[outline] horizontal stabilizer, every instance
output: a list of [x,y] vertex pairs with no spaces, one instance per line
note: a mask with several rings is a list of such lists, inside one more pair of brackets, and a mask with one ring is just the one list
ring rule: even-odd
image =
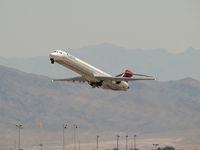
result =
[[95,76],[96,79],[104,81],[129,81],[144,80],[155,80],[155,78],[150,76],[146,77],[147,78],[135,77],[130,78],[128,77],[114,77],[100,76]]
[[138,76],[151,78],[152,76],[141,74],[131,72],[133,71],[126,69],[128,70],[126,70],[122,73],[115,76],[116,77],[127,77]]
[[137,76],[150,77],[151,79],[152,76],[141,74],[139,74],[133,73],[133,75]]

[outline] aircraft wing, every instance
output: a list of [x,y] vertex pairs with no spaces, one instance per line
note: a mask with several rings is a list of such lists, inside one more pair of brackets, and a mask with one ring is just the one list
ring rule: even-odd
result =
[[53,79],[52,82],[57,81],[66,81],[73,82],[78,81],[79,82],[83,82],[87,81],[84,77],[80,76],[76,77],[69,78],[59,79]]
[[100,76],[95,76],[96,79],[104,81],[129,81],[144,80],[155,80],[155,78],[150,76],[146,77],[148,78],[134,77],[130,78],[126,77],[114,77]]

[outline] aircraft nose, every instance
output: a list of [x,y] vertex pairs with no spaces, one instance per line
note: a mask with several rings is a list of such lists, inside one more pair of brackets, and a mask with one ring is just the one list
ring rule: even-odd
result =
[[51,58],[53,58],[55,55],[54,51],[53,53],[50,53],[49,56]]
[[53,53],[55,52],[51,53],[50,52],[49,57],[53,57],[55,54]]
[[49,54],[49,55],[51,63],[54,64],[55,60],[56,56],[55,58],[56,54],[55,52],[52,53]]

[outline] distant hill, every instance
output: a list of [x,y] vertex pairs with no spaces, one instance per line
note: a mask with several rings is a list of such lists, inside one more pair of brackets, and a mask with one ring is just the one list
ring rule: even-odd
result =
[[59,132],[61,124],[66,121],[76,122],[81,127],[80,134],[105,133],[121,132],[130,133],[138,132],[142,134],[155,133],[174,132],[200,128],[200,82],[191,78],[186,78],[181,80],[165,82],[154,81],[140,82],[135,82],[130,84],[130,89],[126,92],[120,92],[98,89],[93,89],[87,84],[58,83],[51,83],[51,79],[47,77],[32,74],[28,74],[11,68],[0,66],[0,131],[7,129],[12,129],[15,123],[19,122],[23,123],[26,128],[33,132],[37,130],[37,125],[40,121],[43,125],[43,129],[46,132]]
[[[110,44],[105,43],[98,45],[85,47],[78,49],[67,50],[72,54],[105,71],[114,75],[119,73],[128,68],[133,70],[135,72],[157,76],[159,80],[176,80],[188,77],[191,77],[196,79],[200,79],[200,72],[199,68],[200,64],[199,57],[200,59],[200,50],[189,48],[184,52],[177,54],[173,54],[168,52],[164,49],[154,49],[150,50],[138,49],[129,49],[117,46]],[[24,58],[0,58],[0,64],[18,69],[26,72],[38,74],[48,76],[53,78],[71,76],[75,74],[59,65],[50,65],[48,54],[47,56]]]

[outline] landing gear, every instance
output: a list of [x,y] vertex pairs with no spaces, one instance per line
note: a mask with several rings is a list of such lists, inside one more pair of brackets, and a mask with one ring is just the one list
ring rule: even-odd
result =
[[50,58],[51,64],[54,64],[54,59],[52,58]]
[[120,81],[116,81],[116,84],[120,84],[122,82]]
[[101,85],[102,87],[102,81],[98,82],[88,82],[90,86],[91,84],[92,88],[98,87],[98,89]]

